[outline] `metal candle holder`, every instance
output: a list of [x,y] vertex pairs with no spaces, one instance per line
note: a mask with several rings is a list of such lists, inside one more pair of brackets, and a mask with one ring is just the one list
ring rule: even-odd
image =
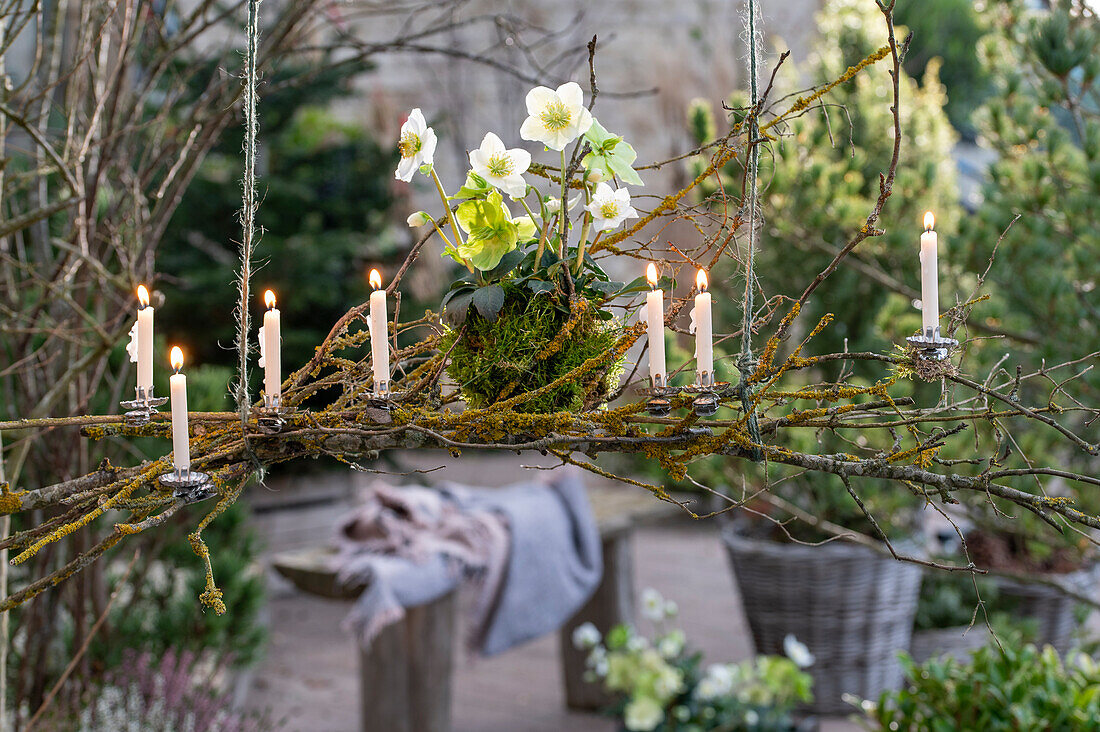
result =
[[941,336],[940,326],[932,327],[927,328],[919,335],[911,336],[906,339],[916,350],[919,357],[924,359],[940,361],[945,360],[953,349],[957,347],[959,343],[956,339]]
[[652,379],[652,387],[648,389],[643,389],[639,392],[648,397],[646,408],[649,415],[657,417],[667,416],[671,411],[671,398],[680,392],[681,388],[666,385],[664,377],[657,373]]
[[187,503],[195,503],[215,496],[217,492],[208,474],[198,471],[193,471],[189,469],[174,468],[172,473],[166,473],[159,476],[159,481],[162,486],[172,489],[174,498],[182,499]]
[[282,431],[286,423],[285,417],[294,411],[281,405],[281,396],[271,396],[264,394],[264,405],[258,409],[257,424],[261,432],[268,434],[275,434]]
[[124,421],[127,425],[138,426],[146,424],[150,422],[152,415],[158,413],[157,407],[162,406],[169,401],[167,397],[155,397],[153,393],[154,388],[150,386],[147,393],[144,388],[139,386],[136,390],[136,397],[133,401],[121,401],[121,408],[128,410],[124,415]]
[[702,417],[712,416],[717,413],[722,398],[728,394],[731,386],[729,382],[715,382],[713,371],[696,371],[696,381],[694,385],[682,388],[684,392],[695,395],[692,402],[692,408],[696,415]]

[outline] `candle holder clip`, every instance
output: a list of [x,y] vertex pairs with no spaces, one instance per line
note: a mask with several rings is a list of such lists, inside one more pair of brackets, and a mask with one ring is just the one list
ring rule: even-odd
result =
[[265,394],[263,406],[257,409],[257,424],[260,431],[265,434],[276,434],[282,431],[286,424],[286,417],[294,412],[294,409],[285,407],[281,404],[281,397],[270,397]]
[[647,412],[650,416],[659,417],[667,416],[671,411],[671,398],[680,393],[681,388],[666,385],[664,379],[660,374],[653,378],[651,388],[638,390],[640,394],[648,397],[646,406]]
[[402,391],[390,391],[390,381],[381,381],[366,400],[368,406],[389,412],[393,410],[399,402],[403,401],[408,396],[408,392]]
[[959,342],[955,339],[942,336],[939,325],[925,329],[923,333],[915,336],[910,336],[905,340],[916,350],[918,357],[928,360],[942,361],[946,359],[952,350],[958,346]]
[[696,415],[702,417],[708,417],[716,414],[723,398],[733,391],[730,382],[715,382],[713,372],[696,372],[696,384],[682,388],[684,392],[695,395],[692,402],[692,408]]
[[158,413],[157,407],[162,406],[168,402],[168,397],[155,397],[151,385],[147,393],[143,387],[137,387],[135,400],[120,402],[122,408],[127,410],[123,416],[125,424],[133,426],[140,426],[149,423],[153,415]]
[[159,477],[159,481],[162,486],[172,489],[174,498],[183,500],[187,503],[195,503],[216,496],[217,492],[208,474],[188,469],[174,468],[173,472],[163,474]]

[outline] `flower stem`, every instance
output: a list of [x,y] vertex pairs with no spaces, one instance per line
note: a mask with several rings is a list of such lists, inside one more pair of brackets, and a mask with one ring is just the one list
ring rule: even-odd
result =
[[433,165],[431,169],[431,177],[435,184],[445,210],[457,245],[460,246],[464,244],[460,231],[448,201],[446,193]]
[[559,211],[559,215],[561,223],[561,229],[559,245],[559,255],[561,259],[565,259],[566,234],[568,219],[567,190],[567,168],[566,155],[564,147],[561,152],[561,203]]
[[[575,270],[575,275],[579,276],[582,270],[587,239],[588,234],[592,220],[592,215],[586,211],[584,217],[578,245],[578,252]],[[591,204],[591,199],[587,183],[584,187],[585,204]]]

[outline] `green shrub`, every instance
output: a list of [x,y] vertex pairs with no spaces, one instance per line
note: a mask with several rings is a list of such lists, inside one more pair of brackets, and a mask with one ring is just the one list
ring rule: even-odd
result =
[[1063,662],[1053,648],[1048,646],[1040,650],[1030,644],[1021,646],[1006,641],[1001,649],[990,644],[974,652],[968,661],[948,659],[930,661],[918,667],[907,656],[903,656],[906,680],[902,690],[884,693],[876,703],[863,702],[862,707],[873,728],[902,732],[1004,732],[1026,730],[1093,731],[1100,716],[1100,670],[1092,659],[1083,654],[1077,654]]

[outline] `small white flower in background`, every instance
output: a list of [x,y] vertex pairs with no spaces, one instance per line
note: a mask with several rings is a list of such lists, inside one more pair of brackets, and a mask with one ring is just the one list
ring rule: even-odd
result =
[[643,615],[652,622],[658,622],[663,620],[665,603],[664,599],[659,592],[652,588],[645,588],[641,595]]
[[585,209],[593,216],[593,228],[595,232],[610,230],[620,226],[626,218],[638,218],[638,212],[631,206],[629,191],[625,188],[613,189],[607,183],[601,182],[597,187],[591,202]]
[[529,115],[521,125],[520,134],[522,139],[541,142],[551,149],[561,151],[570,143],[586,132],[591,127],[593,118],[589,110],[583,105],[583,92],[576,82],[568,82],[553,90],[540,85],[529,91],[526,97],[526,106]]
[[678,612],[678,607],[677,603],[671,600],[667,600],[665,604],[664,610],[666,617],[673,618],[677,616]]
[[798,641],[793,634],[788,634],[784,639],[784,652],[788,657],[792,661],[800,668],[807,668],[815,663],[815,658],[806,645]]
[[527,189],[527,184],[522,175],[529,168],[531,160],[530,153],[520,148],[506,149],[499,137],[489,131],[484,137],[478,150],[469,151],[469,160],[474,172],[483,178],[490,184],[506,193],[514,199],[523,197]]
[[759,714],[754,710],[751,709],[745,712],[745,721],[750,727],[756,725],[759,721]]
[[684,649],[685,641],[683,632],[678,630],[674,630],[663,637],[658,641],[657,648],[658,652],[666,659],[672,659],[679,655]]
[[733,675],[728,665],[715,664],[708,667],[705,675],[696,688],[696,696],[704,701],[725,696],[731,693],[733,686]]
[[658,698],[664,700],[670,699],[680,693],[683,688],[683,673],[678,669],[671,667],[665,667],[659,671],[653,682],[653,689]]
[[634,635],[627,640],[625,647],[628,651],[635,653],[640,652],[648,648],[648,640],[642,636]]
[[665,718],[665,711],[658,702],[652,698],[643,696],[632,700],[626,705],[623,715],[623,721],[626,728],[632,732],[652,732]]
[[407,219],[408,226],[414,228],[420,227],[432,222],[430,215],[423,211],[419,211],[410,215]]
[[427,126],[424,116],[419,108],[414,108],[401,128],[398,149],[401,157],[395,172],[395,178],[406,182],[410,181],[417,170],[423,165],[432,165],[437,139],[433,129]]
[[602,646],[595,646],[591,651],[586,660],[586,666],[591,669],[596,676],[600,678],[606,677],[609,671],[609,663],[607,650]]
[[585,622],[574,629],[572,635],[572,641],[575,648],[579,650],[586,650],[594,648],[600,641],[602,637],[600,632],[592,622]]

